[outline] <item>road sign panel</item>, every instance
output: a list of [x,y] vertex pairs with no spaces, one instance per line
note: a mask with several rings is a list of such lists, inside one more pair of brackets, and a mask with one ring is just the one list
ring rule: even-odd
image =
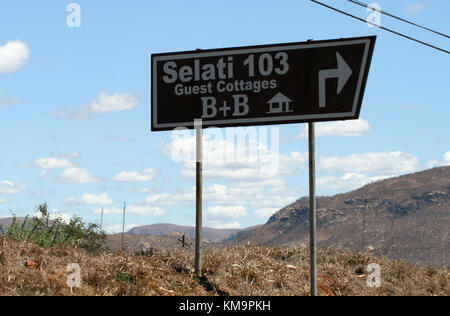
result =
[[203,127],[214,126],[220,127],[291,123],[354,119],[358,118],[373,52],[376,36],[355,38],[270,45],[156,54],[152,54],[152,95],[151,126],[153,131],[171,130],[177,127],[194,128],[194,119],[202,119]]

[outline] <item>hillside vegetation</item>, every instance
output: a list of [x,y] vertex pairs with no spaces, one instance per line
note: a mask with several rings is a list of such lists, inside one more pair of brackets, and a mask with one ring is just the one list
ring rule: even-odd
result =
[[[130,251],[149,250],[153,248],[160,249],[172,248],[181,246],[181,242],[183,235],[182,233],[172,233],[172,234],[160,236],[154,235],[131,235],[125,234],[123,242],[123,249]],[[122,249],[122,234],[113,234],[107,236],[107,246],[113,251],[117,250]],[[185,235],[185,247],[191,248],[196,242],[189,237]]]
[[[309,295],[309,251],[305,248],[281,248],[246,246],[223,248],[206,248],[204,252],[204,277],[199,279],[194,276],[192,251],[179,248],[156,250],[146,255],[137,255],[125,252],[103,253],[89,253],[77,247],[59,245],[43,248],[30,241],[15,241],[5,236],[0,236],[0,295],[178,295],[238,295]],[[415,267],[401,261],[373,257],[372,254],[329,249],[320,249],[318,253],[319,277],[319,294],[327,295],[450,295],[449,269],[441,268],[425,268]],[[366,266],[371,263],[378,263],[381,268],[381,288],[369,288],[366,284],[367,275]],[[77,263],[81,269],[81,287],[69,288],[66,282],[72,270],[67,270],[68,264]]]
[[[195,234],[196,228],[192,226],[182,226],[164,223],[159,224],[155,224],[135,227],[127,232],[128,235],[148,235],[161,236],[174,234],[178,233],[185,234],[186,237],[195,238]],[[220,242],[220,241],[232,238],[240,231],[244,231],[247,229],[219,229],[215,228],[203,227],[202,230],[202,235],[203,241],[210,242]]]
[[86,223],[79,217],[74,217],[70,219],[68,223],[63,223],[62,219],[50,220],[47,202],[36,207],[41,216],[27,216],[24,218],[18,218],[13,214],[13,218],[7,219],[5,227],[0,222],[0,234],[6,236],[12,240],[17,241],[28,241],[34,243],[43,248],[50,247],[55,245],[78,246],[88,252],[100,252],[107,249],[107,240],[106,233],[100,229],[98,225],[91,223]]
[[[374,249],[378,253],[383,253],[394,259],[401,259],[413,264],[430,265],[445,265],[450,268],[450,165],[371,183],[357,190],[343,194],[317,198],[317,238],[319,247],[340,247],[353,250]],[[230,247],[249,243],[267,246],[294,246],[307,245],[309,241],[309,198],[304,197],[280,210],[271,217],[266,224],[238,233],[237,237],[227,243]]]

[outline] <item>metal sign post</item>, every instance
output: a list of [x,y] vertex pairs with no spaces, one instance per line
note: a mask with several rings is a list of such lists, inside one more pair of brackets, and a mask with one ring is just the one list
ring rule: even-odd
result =
[[316,243],[316,199],[315,176],[315,133],[314,122],[308,123],[309,137],[309,191],[310,195],[309,199],[310,217],[310,270],[311,296],[317,296],[317,279],[316,252],[317,248]]
[[202,170],[203,148],[202,143],[203,139],[202,134],[202,120],[195,120],[194,124],[196,132],[196,229],[195,252],[195,272],[198,277],[201,277],[202,273],[202,260],[201,256],[202,246]]

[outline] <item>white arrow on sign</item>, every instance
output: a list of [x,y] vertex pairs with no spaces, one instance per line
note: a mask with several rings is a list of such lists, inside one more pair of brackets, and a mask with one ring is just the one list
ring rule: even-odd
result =
[[319,71],[319,107],[322,108],[326,107],[326,91],[325,89],[326,79],[333,78],[338,78],[337,93],[339,95],[352,74],[352,70],[338,52],[336,52],[337,61],[338,67],[337,69],[328,69]]

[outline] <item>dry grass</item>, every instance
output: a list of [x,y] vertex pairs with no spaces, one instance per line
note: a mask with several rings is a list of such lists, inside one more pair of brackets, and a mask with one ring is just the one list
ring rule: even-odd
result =
[[[236,247],[230,248],[206,248],[204,254],[204,278],[198,280],[194,275],[192,252],[181,249],[155,250],[151,256],[136,256],[129,253],[121,252],[90,255],[78,249],[59,247],[44,249],[30,243],[18,243],[0,236],[0,295],[178,295],[245,295],[309,295],[309,251],[303,248]],[[400,261],[374,257],[369,254],[329,249],[320,249],[318,253],[319,263],[319,292],[323,295],[450,295],[449,269],[441,268],[424,268],[412,266]],[[366,287],[366,266],[370,263],[378,263],[381,267],[382,287],[375,289]],[[80,264],[82,281],[81,288],[70,289],[66,284],[68,273],[65,268],[71,263]]]

